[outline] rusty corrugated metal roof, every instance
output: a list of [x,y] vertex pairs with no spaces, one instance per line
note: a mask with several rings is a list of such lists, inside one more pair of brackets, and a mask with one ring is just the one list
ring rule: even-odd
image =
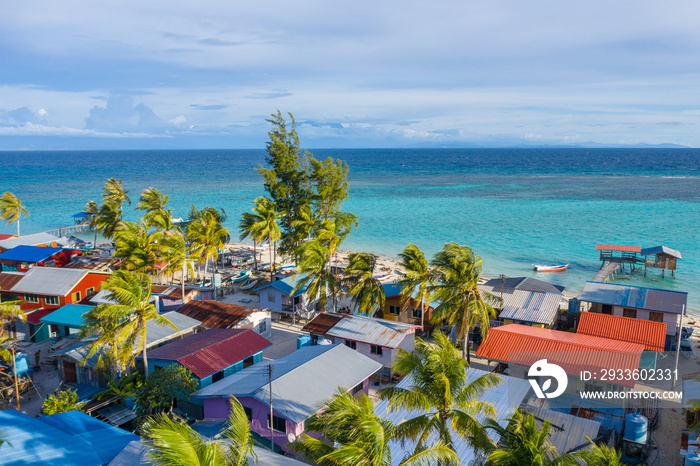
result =
[[232,328],[239,322],[253,313],[260,311],[257,309],[252,309],[241,306],[209,300],[193,300],[178,309],[179,313],[200,321],[202,326],[212,328]]
[[[479,347],[475,356],[506,363],[528,366],[542,359],[562,367],[566,373],[579,378],[582,371],[590,371],[594,379],[600,380],[604,370],[627,370],[632,371],[639,368],[639,364],[644,345],[599,337],[514,324],[490,329],[487,338]],[[634,380],[606,381],[630,387],[634,387]]]
[[[162,295],[172,300],[178,300],[182,299],[182,287],[178,286],[158,285],[154,284],[151,288],[152,293],[155,294]],[[186,289],[184,294],[188,297],[197,293],[197,290],[193,289]]]
[[393,321],[378,319],[362,316],[343,316],[343,318],[327,331],[325,334],[338,338],[391,348],[396,348],[407,335],[414,332],[419,326]]
[[592,312],[582,312],[577,331],[578,334],[590,335],[622,341],[643,344],[647,350],[654,351],[663,351],[665,346],[666,328],[666,323],[626,317],[617,316]]
[[248,329],[210,329],[148,351],[149,360],[155,359],[176,361],[191,371],[196,376],[201,379],[233,365],[271,346],[272,343],[252,330]]
[[0,291],[7,292],[17,283],[21,280],[25,273],[13,272],[0,272]]
[[641,246],[615,245],[596,245],[596,250],[610,251],[623,252],[628,252],[641,253]]
[[302,328],[302,331],[323,335],[339,321],[344,317],[337,314],[322,313],[315,317],[308,323]]

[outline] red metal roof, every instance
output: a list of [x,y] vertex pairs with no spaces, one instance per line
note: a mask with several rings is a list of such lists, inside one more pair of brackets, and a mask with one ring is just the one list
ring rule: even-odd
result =
[[660,322],[656,322],[640,319],[617,316],[592,312],[582,312],[577,331],[578,334],[595,336],[633,343],[638,343],[644,345],[647,350],[656,351],[664,351],[667,323]]
[[612,251],[623,252],[628,252],[641,253],[641,246],[613,245],[596,245],[596,250]]
[[176,361],[191,371],[196,376],[201,379],[233,365],[271,346],[272,343],[252,330],[248,329],[210,329],[167,344],[158,348],[148,351],[148,359],[155,359]]
[[56,310],[57,309],[38,309],[26,315],[28,322],[32,324],[37,325],[41,324],[40,319]]
[[7,239],[10,239],[16,237],[16,235],[4,234],[0,234],[0,241]]
[[315,317],[308,323],[302,328],[302,331],[323,335],[344,317],[336,314],[321,313]]
[[24,274],[22,273],[16,273],[0,272],[0,291],[5,292],[9,292],[14,286],[18,282],[23,278]]
[[[570,375],[580,377],[582,371],[590,371],[595,379],[600,379],[603,370],[634,370],[639,368],[639,363],[644,345],[593,336],[514,324],[504,326],[490,329],[487,338],[479,347],[476,356],[501,362],[529,366],[542,359],[560,366]],[[634,380],[615,380],[616,384],[633,387]]]

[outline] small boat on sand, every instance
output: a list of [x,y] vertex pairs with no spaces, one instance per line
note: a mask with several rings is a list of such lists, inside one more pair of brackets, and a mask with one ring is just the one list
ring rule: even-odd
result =
[[569,264],[562,265],[558,265],[550,266],[533,264],[533,270],[537,272],[557,272],[564,271],[568,268]]
[[241,282],[249,278],[251,274],[251,270],[244,270],[239,272],[238,276],[234,277],[232,281],[236,283]]
[[[685,340],[681,340],[680,345],[680,354],[687,358],[691,359],[695,359],[695,353],[690,341]],[[674,344],[671,348],[672,351],[676,351],[677,346]]]
[[255,279],[251,281],[249,281],[245,284],[240,286],[240,290],[245,291],[247,291],[253,288],[259,282],[257,281],[259,280]]

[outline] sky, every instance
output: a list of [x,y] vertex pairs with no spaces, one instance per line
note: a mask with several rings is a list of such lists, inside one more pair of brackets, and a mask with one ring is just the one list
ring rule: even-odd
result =
[[152,0],[146,1],[28,1],[4,3],[0,23],[0,149],[163,148],[263,148],[269,127],[265,119],[278,110],[294,114],[303,146],[311,148],[378,147],[464,147],[673,144],[700,148],[700,1],[682,0],[672,2],[615,0],[578,2],[474,0],[417,2],[402,0],[336,2],[262,0],[257,2]]

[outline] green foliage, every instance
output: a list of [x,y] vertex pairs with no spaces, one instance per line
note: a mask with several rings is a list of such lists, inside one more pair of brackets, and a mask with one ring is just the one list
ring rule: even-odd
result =
[[621,454],[616,449],[608,447],[605,445],[596,445],[590,438],[586,437],[586,440],[590,443],[591,448],[578,453],[578,456],[583,459],[585,464],[588,466],[621,466],[624,464],[621,459]]
[[347,178],[349,171],[349,167],[344,161],[328,158],[324,161],[319,161],[312,157],[309,159],[310,167],[309,178],[311,182],[312,191],[311,201],[318,216],[321,220],[327,220],[333,214],[339,211],[343,201],[347,200],[348,196],[348,183]]
[[227,426],[220,434],[228,441],[224,442],[208,440],[197,433],[189,426],[170,419],[162,413],[154,416],[145,423],[143,428],[145,440],[150,449],[147,455],[147,460],[157,465],[175,465],[179,466],[202,465],[218,465],[249,466],[248,457],[252,456],[257,461],[253,448],[252,434],[243,408],[235,398],[231,397],[231,409]]
[[281,239],[280,221],[285,212],[280,212],[274,202],[264,197],[258,197],[254,202],[254,207],[251,213],[244,213],[241,221],[242,237],[250,236],[256,243],[266,240],[268,243],[271,261],[270,274],[270,280],[272,282],[275,262],[275,256],[273,253],[274,244]]
[[471,381],[466,377],[466,363],[458,351],[444,334],[437,331],[434,335],[435,344],[431,344],[416,336],[415,353],[400,349],[394,364],[394,370],[412,378],[411,388],[391,387],[384,388],[379,391],[380,398],[389,400],[388,407],[390,411],[404,410],[423,412],[399,425],[397,434],[398,438],[409,438],[417,441],[418,447],[423,447],[428,439],[435,435],[447,446],[452,446],[452,436],[451,431],[455,432],[476,449],[486,451],[494,446],[488,437],[484,428],[475,417],[479,412],[491,417],[497,415],[492,404],[477,400],[483,393],[499,384],[502,380],[494,374],[485,374]]
[[22,205],[22,201],[16,197],[16,195],[11,192],[4,192],[0,197],[0,219],[5,220],[9,226],[12,223],[17,223],[17,235],[20,236],[20,220],[23,213],[25,218],[29,216],[28,210]]
[[431,269],[427,260],[424,254],[416,245],[411,243],[404,250],[399,256],[402,265],[405,271],[405,276],[396,282],[401,288],[402,304],[402,308],[405,312],[409,307],[413,299],[417,298],[421,305],[421,327],[423,327],[426,307],[430,305],[431,300],[430,287],[436,285],[435,276],[435,271]]
[[[328,443],[304,434],[292,446],[295,451],[323,466],[330,465],[348,465],[387,466],[392,464],[389,442],[397,439],[398,428],[389,421],[375,414],[372,400],[364,394],[355,397],[346,390],[339,388],[337,394],[330,400],[325,409],[311,417],[305,424],[306,432],[321,432]],[[440,441],[432,445],[419,447],[408,457],[402,459],[400,465],[422,465],[426,464],[459,465],[459,459],[453,450]]]
[[189,401],[189,397],[198,387],[198,382],[189,370],[178,364],[171,364],[152,373],[151,375],[141,387],[136,390],[135,410],[141,418],[160,412],[171,412],[176,401]]
[[367,253],[354,253],[349,256],[349,264],[343,273],[343,284],[349,287],[348,291],[357,310],[364,315],[372,316],[379,310],[383,309],[385,300],[385,295],[383,285],[374,275],[376,267],[376,261],[377,257],[373,254]]
[[84,402],[80,402],[76,391],[72,390],[64,390],[66,391],[61,391],[56,395],[49,395],[44,402],[42,406],[42,412],[46,415],[56,414],[73,410],[80,410],[85,404]]
[[8,436],[5,430],[1,429],[0,430],[0,447],[5,443],[6,443],[10,446],[12,446],[12,445],[7,439]]
[[168,230],[172,225],[172,210],[166,207],[169,201],[169,197],[156,189],[151,187],[142,191],[136,210],[142,210],[145,212],[142,219],[143,223],[149,227],[154,227],[160,230]]
[[10,338],[0,338],[0,361],[5,361],[7,364],[12,365],[14,364],[11,350],[7,349],[14,343]]
[[187,238],[193,245],[192,250],[192,254],[198,257],[200,264],[204,263],[204,273],[206,277],[209,260],[217,260],[219,250],[223,249],[225,245],[230,239],[229,230],[222,226],[226,216],[224,211],[218,211],[210,207],[207,207],[199,211],[193,206],[190,215],[190,221],[187,232]]
[[525,464],[547,466],[579,465],[580,454],[559,454],[555,446],[550,443],[548,439],[550,433],[551,425],[546,419],[539,428],[533,415],[523,413],[516,409],[506,428],[502,427],[495,421],[491,419],[486,421],[487,428],[494,430],[500,435],[500,446],[489,454],[486,464],[494,466],[519,466]]
[[138,372],[134,372],[134,373],[126,376],[116,381],[112,378],[109,378],[107,389],[99,393],[95,397],[95,399],[100,400],[118,396],[122,398],[120,403],[124,404],[125,398],[130,397],[136,397],[139,390],[143,384],[142,375]]

